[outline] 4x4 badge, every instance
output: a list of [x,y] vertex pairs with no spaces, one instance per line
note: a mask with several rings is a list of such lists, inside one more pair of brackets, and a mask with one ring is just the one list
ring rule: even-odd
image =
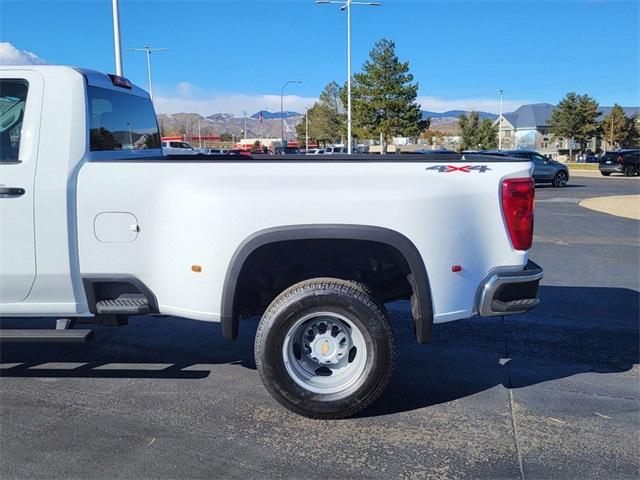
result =
[[436,165],[431,167],[427,167],[426,170],[435,170],[441,173],[447,173],[459,171],[459,172],[468,173],[475,171],[483,173],[491,169],[486,165],[466,165],[462,166],[444,165]]

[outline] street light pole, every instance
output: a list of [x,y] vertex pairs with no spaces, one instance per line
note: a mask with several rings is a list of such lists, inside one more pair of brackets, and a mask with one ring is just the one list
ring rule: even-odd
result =
[[382,6],[382,2],[365,2],[349,0],[316,0],[315,3],[320,4],[337,4],[341,5],[340,10],[342,11],[346,10],[347,14],[347,143],[348,141],[347,150],[348,155],[352,153],[352,106],[351,67],[351,5]]
[[162,51],[166,51],[171,49],[167,48],[152,48],[148,46],[145,46],[141,48],[128,48],[124,50],[129,51],[145,51],[146,53],[147,66],[148,80],[149,94],[152,101],[153,99],[152,83],[151,70],[151,63],[150,58],[151,52]]
[[499,118],[499,123],[498,144],[498,150],[502,150],[502,127],[501,129],[502,121],[503,99],[503,91],[502,89],[498,89],[500,96]]
[[119,11],[119,7],[118,0],[112,0],[113,29],[114,39],[114,47],[115,61],[116,75],[121,76],[123,75],[122,57],[121,51],[120,32]]
[[294,83],[300,84],[303,81],[295,80],[291,80],[286,82],[283,86],[281,90],[281,130],[283,147],[286,147],[285,142],[284,116],[283,99],[284,91],[287,85]]

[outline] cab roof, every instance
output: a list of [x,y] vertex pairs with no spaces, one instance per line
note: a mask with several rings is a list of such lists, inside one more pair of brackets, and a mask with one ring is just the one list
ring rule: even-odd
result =
[[109,74],[90,69],[70,66],[58,65],[5,65],[0,67],[0,70],[28,70],[40,72],[45,76],[48,71],[63,70],[68,70],[75,71],[83,75],[86,80],[88,85],[124,92],[142,97],[149,98],[148,93],[143,89],[131,83],[131,89],[115,85]]

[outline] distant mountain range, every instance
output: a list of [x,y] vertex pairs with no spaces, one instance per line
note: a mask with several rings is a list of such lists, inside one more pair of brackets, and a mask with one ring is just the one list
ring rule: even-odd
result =
[[[423,111],[422,112],[422,118],[430,118],[434,119],[453,118],[458,119],[460,115],[467,115],[471,111],[463,110],[451,110],[443,112]],[[251,118],[259,119],[261,112],[263,119],[277,119],[281,118],[280,112],[274,112],[262,110],[251,115]],[[492,119],[496,119],[499,115],[488,112],[480,111],[478,112],[480,119],[487,118]],[[292,111],[284,111],[284,118],[289,118],[301,116],[304,114]]]
[[284,111],[281,116],[281,112],[274,112],[265,110],[261,110],[253,114],[250,118],[257,119],[259,120],[261,113],[263,119],[279,119],[283,117],[286,119],[296,117],[302,116],[303,114],[291,111]]
[[[467,115],[471,111],[459,110],[452,110],[444,112],[438,112],[426,111],[422,110],[422,118],[442,119],[443,118],[453,118],[458,119],[460,115]],[[492,113],[488,112],[478,111],[480,119],[487,118],[492,119],[496,119],[499,115]]]
[[[158,122],[163,136],[170,136],[186,134],[188,136],[197,136],[199,130],[202,136],[219,136],[223,134],[231,134],[237,139],[243,136],[247,138],[279,138],[281,134],[281,121],[279,113],[265,111],[261,122],[259,112],[247,118],[228,113],[217,113],[206,117],[196,113],[158,114]],[[285,112],[284,119],[286,136],[291,139],[296,136],[295,126],[304,118],[295,112]],[[247,132],[244,132],[245,124]]]
[[[279,138],[281,134],[280,112],[261,110],[246,118],[246,135],[243,131],[245,127],[245,118],[228,113],[217,113],[205,117],[196,113],[158,114],[158,120],[162,133],[167,136],[178,135],[185,133],[189,136],[198,135],[198,127],[203,136],[218,136],[224,133],[232,134],[239,139],[243,134],[248,138]],[[451,110],[443,112],[422,111],[422,118],[431,118],[431,127],[436,130],[457,132],[459,116],[470,112],[462,110]],[[292,111],[284,111],[285,129],[289,138],[295,137],[295,127],[303,118],[303,114]],[[488,112],[478,112],[481,118],[495,119],[498,115]],[[259,118],[262,111],[262,122]]]

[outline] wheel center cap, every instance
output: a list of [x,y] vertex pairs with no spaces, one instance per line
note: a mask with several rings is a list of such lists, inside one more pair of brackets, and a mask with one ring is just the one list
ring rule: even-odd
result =
[[322,343],[321,348],[321,352],[323,356],[327,356],[329,353],[330,349],[329,342],[326,340]]

